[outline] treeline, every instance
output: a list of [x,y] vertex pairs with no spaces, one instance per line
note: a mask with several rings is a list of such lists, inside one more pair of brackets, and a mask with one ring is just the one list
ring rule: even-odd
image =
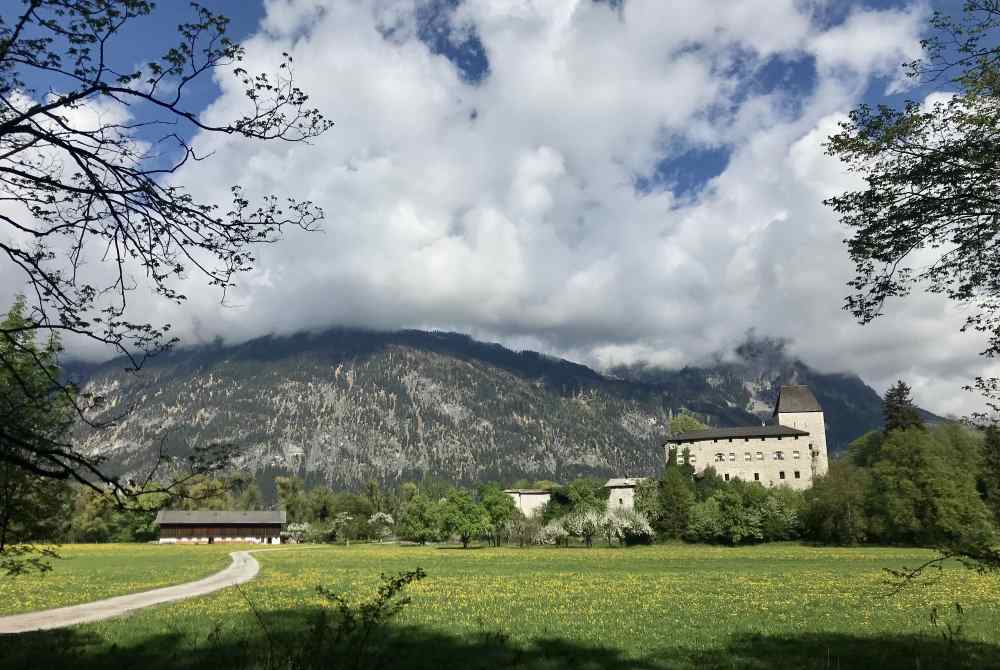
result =
[[[885,396],[885,429],[868,433],[851,444],[846,455],[832,462],[829,473],[804,492],[721,478],[710,468],[696,476],[690,466],[677,464],[675,455],[658,478],[645,480],[637,487],[635,509],[610,510],[603,480],[581,478],[562,486],[549,481],[517,481],[512,487],[548,490],[551,498],[537,516],[525,517],[499,483],[464,489],[436,480],[409,483],[388,491],[371,481],[363,492],[335,491],[323,486],[309,487],[298,477],[278,477],[265,499],[252,476],[238,474],[227,478],[195,477],[178,485],[171,494],[147,494],[134,501],[141,509],[124,511],[99,491],[37,480],[14,497],[4,493],[11,480],[0,471],[0,507],[15,514],[0,515],[0,541],[97,542],[132,542],[156,539],[154,521],[157,508],[251,510],[274,506],[287,512],[290,539],[306,542],[382,541],[389,538],[418,543],[457,541],[467,546],[472,542],[566,545],[574,540],[589,546],[596,540],[612,544],[633,544],[674,540],[732,545],[797,539],[839,545],[868,543],[947,547],[992,546],[1000,520],[1000,430],[980,430],[957,423],[924,427],[902,382]],[[696,429],[695,418],[682,414],[671,429]]]

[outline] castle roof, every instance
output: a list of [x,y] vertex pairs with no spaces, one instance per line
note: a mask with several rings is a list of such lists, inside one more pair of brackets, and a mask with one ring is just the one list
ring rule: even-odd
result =
[[550,495],[552,491],[541,489],[505,489],[504,493],[510,494],[531,495]]
[[775,405],[774,416],[780,413],[822,412],[822,409],[814,395],[806,385],[784,385],[780,388],[778,399]]
[[695,442],[709,440],[744,438],[781,437],[807,436],[809,432],[785,426],[777,425],[766,425],[764,426],[754,426],[723,428],[716,428],[705,430],[682,433],[670,436],[667,441],[672,443]]

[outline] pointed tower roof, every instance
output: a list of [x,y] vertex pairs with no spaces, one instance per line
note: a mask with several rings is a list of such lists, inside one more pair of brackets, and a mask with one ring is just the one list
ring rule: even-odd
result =
[[773,414],[775,416],[780,413],[822,412],[822,408],[813,394],[806,385],[783,385],[780,390]]

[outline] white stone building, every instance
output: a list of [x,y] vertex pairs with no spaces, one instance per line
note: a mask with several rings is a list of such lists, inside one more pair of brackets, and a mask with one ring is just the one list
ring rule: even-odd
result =
[[635,498],[635,487],[647,478],[614,478],[608,480],[604,487],[609,490],[608,505],[608,511],[613,511],[617,509],[633,509]]
[[824,416],[820,405],[808,387],[801,385],[781,386],[773,415],[777,424],[731,428],[719,428],[672,435],[665,444],[665,451],[668,461],[672,451],[676,451],[680,463],[686,455],[687,461],[699,474],[711,466],[725,481],[737,478],[746,481],[755,481],[767,486],[785,485],[799,490],[811,487],[814,478],[827,473],[828,463]]
[[507,489],[504,492],[511,496],[514,501],[517,508],[526,517],[531,517],[537,514],[541,514],[543,508],[549,502],[551,495],[549,491],[536,489]]

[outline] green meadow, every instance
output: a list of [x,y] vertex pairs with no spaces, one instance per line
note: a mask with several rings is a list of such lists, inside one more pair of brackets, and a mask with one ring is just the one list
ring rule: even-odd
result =
[[[371,645],[377,658],[351,661],[346,667],[433,668],[881,668],[1000,668],[1000,578],[952,566],[893,595],[885,569],[917,565],[934,554],[914,549],[871,548],[839,549],[780,544],[738,548],[674,545],[628,548],[493,548],[409,547],[374,545],[287,547],[258,554],[262,574],[241,588],[144,610],[124,618],[64,630],[5,637],[0,652],[0,667],[71,667],[214,668],[259,666],[275,651],[301,644],[311,621],[331,604],[315,590],[321,584],[358,602],[372,597],[381,575],[422,567],[428,576],[406,589],[411,601]],[[87,583],[90,595],[122,593],[117,574],[128,574],[128,585],[142,584],[143,564],[153,580],[176,583],[184,573],[196,578],[226,564],[226,547],[102,546],[65,549],[67,557],[87,555],[87,560],[68,559],[45,577],[54,604],[65,604],[65,585]],[[43,603],[46,593],[33,578],[19,595],[18,581],[4,583],[5,612],[23,610],[19,598]],[[329,668],[345,665],[331,658]],[[123,571],[104,569],[114,563]]]

